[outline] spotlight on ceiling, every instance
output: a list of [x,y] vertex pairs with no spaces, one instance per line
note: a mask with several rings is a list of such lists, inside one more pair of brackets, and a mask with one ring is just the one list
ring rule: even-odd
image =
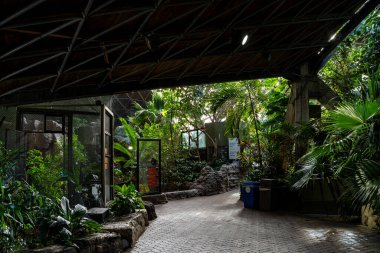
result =
[[248,34],[245,34],[243,38],[241,43],[243,46],[247,43],[248,39]]

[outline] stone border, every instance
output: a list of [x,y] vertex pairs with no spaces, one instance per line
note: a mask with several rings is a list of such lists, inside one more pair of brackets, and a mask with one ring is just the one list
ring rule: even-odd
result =
[[190,190],[177,191],[171,192],[167,192],[163,193],[167,198],[169,200],[180,199],[184,199],[199,196],[199,194],[198,190],[194,189],[190,189]]
[[[104,224],[101,232],[99,233],[92,234],[83,238],[80,238],[73,241],[78,245],[80,253],[118,253],[124,251],[128,248],[133,246],[149,224],[147,211],[144,209],[140,209],[133,213],[126,216],[112,218],[110,221]],[[79,251],[74,247],[67,247],[59,245],[52,245],[47,247],[33,250],[22,250],[16,252],[18,253],[76,253]]]

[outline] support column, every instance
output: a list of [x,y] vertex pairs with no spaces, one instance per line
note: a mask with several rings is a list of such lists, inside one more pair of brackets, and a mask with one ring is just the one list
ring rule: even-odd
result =
[[[308,83],[307,78],[309,75],[309,68],[307,63],[301,66],[300,71],[301,76],[300,80],[293,84],[292,91],[295,96],[294,103],[294,123],[295,127],[302,126],[300,125],[309,121],[309,100]],[[297,159],[304,155],[307,151],[307,139],[302,136],[298,136],[296,140],[295,145],[295,154]]]

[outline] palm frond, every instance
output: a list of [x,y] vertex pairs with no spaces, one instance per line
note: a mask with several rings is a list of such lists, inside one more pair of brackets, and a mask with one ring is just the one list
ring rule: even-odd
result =
[[165,101],[160,93],[157,92],[153,92],[152,99],[152,104],[154,108],[158,111],[159,111],[163,109],[164,109]]
[[352,202],[353,200],[353,206],[357,211],[360,207],[369,203],[378,210],[380,209],[380,162],[369,159],[364,159],[357,164],[359,169],[356,171],[354,179],[351,185],[346,194],[349,193],[353,193]]
[[312,176],[314,172],[317,167],[318,163],[318,159],[316,158],[311,158],[307,160],[302,164],[302,169],[301,169],[296,172],[296,176],[300,177],[299,178],[292,186],[292,188],[297,189],[304,188],[302,187],[306,186],[309,180]]
[[211,106],[211,110],[214,112],[215,112],[220,108],[228,101],[234,100],[238,98],[240,91],[240,89],[238,87],[234,86],[228,86],[218,90],[214,93],[212,95],[210,99]]
[[137,134],[136,132],[131,125],[130,126],[124,118],[119,118],[119,119],[122,124],[123,129],[128,138],[129,138],[131,146],[135,149],[137,146]]
[[339,133],[345,133],[355,131],[362,127],[372,118],[376,115],[379,114],[380,102],[374,101],[366,101],[353,104],[345,103],[338,107],[334,111],[330,113],[326,121],[327,125],[326,129],[329,131]]
[[[115,149],[128,156],[129,157],[133,156],[132,155],[131,151],[127,149],[124,145],[121,144],[116,142],[115,144],[114,142],[114,149]],[[122,159],[120,158],[119,158],[117,159]]]

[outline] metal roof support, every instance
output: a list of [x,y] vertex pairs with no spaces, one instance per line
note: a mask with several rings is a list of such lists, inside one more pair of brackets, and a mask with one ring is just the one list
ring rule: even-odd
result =
[[[87,63],[100,57],[104,56],[103,52],[82,62],[67,69],[65,72],[67,72],[79,67]],[[78,83],[77,81],[80,81],[85,80],[101,73],[105,72],[105,70],[97,72],[95,74],[91,74],[84,77],[76,81],[68,83],[57,89],[58,91],[62,88],[66,88],[74,84]],[[143,55],[151,51],[147,50],[137,55],[119,64],[121,65],[118,66],[121,66],[126,63]],[[106,52],[110,53],[119,49],[125,46],[124,42],[123,44],[109,50]],[[118,78],[114,80],[119,80],[127,76],[131,76],[131,72]],[[167,41],[160,45],[164,45],[168,43],[171,43],[175,38],[172,39]]]
[[[82,46],[87,43],[92,41],[113,30],[122,26],[144,15],[150,11],[143,11],[145,12],[138,13],[138,14],[131,17],[113,26],[112,26],[105,30],[89,38],[78,45],[75,47],[77,48]],[[129,43],[124,43],[127,44]]]
[[47,0],[39,0],[30,4],[24,8],[20,10],[8,17],[1,21],[0,22],[0,27],[12,20],[23,14],[33,8],[37,6],[46,1]]
[[178,80],[182,79],[183,76],[187,73],[197,60],[205,54],[208,50],[222,35],[225,31],[227,31],[244,12],[252,3],[254,1],[249,1],[245,6],[245,7],[241,9],[237,15],[231,20],[225,28],[223,32],[222,32],[212,40],[206,48],[194,59],[193,59],[183,72],[181,73],[177,79]]
[[[131,60],[137,59],[137,58],[150,52],[152,52],[148,49],[146,50],[141,53],[127,59],[119,63],[119,66],[122,66],[127,63],[133,61]],[[172,43],[176,38],[174,37],[160,44],[160,46],[161,46]]]
[[[292,68],[296,66],[298,63],[297,61],[299,60],[301,56],[304,56],[304,52],[302,51],[299,53],[294,57],[292,57],[292,62],[291,60],[288,64],[288,67],[284,70],[287,71]],[[320,28],[315,30],[312,34],[307,34],[307,36],[306,37],[316,33],[319,31],[324,29],[324,27],[320,27]],[[318,45],[318,42],[315,41],[311,43],[310,47],[314,47],[314,46]],[[326,43],[324,46],[320,46],[323,47],[328,46],[330,44],[326,38]]]
[[103,9],[109,5],[115,2],[117,0],[111,0],[107,1],[99,6],[100,7],[95,8],[90,14],[90,16],[94,15],[95,14],[102,9]]
[[81,78],[77,79],[74,81],[67,83],[66,83],[63,85],[62,85],[56,89],[58,91],[62,89],[66,88],[74,84],[78,83],[82,81],[98,75],[105,72],[105,70],[101,70],[101,71],[96,72]]
[[80,32],[87,17],[91,7],[93,3],[93,0],[88,0],[87,4],[82,14],[83,16],[77,27],[67,51],[61,65],[56,78],[53,83],[52,87],[51,88],[51,93],[53,93],[57,84],[66,65],[68,58],[69,58],[72,51],[74,45]]
[[324,64],[330,57],[333,54],[334,50],[340,42],[342,42],[345,37],[359,24],[360,24],[360,21],[364,19],[369,12],[379,6],[379,1],[377,0],[367,0],[357,12],[355,12],[352,18],[348,20],[346,24],[344,25],[336,36],[335,40],[333,40],[329,46],[320,54],[323,58],[323,60],[318,64],[319,66],[317,67],[321,68]]
[[[196,10],[203,8],[203,9],[192,21],[187,27],[180,37],[176,38],[175,41],[168,50],[167,49],[163,56],[158,59],[158,63],[159,62],[162,60],[164,60],[167,55],[178,43],[191,28],[199,19],[203,14],[209,7],[212,4],[210,3],[204,6],[200,6],[199,8],[195,9]],[[141,82],[144,83],[149,77],[157,68],[158,65],[156,63],[156,65],[151,68],[151,69],[145,76],[142,80]]]
[[129,42],[123,50],[119,56],[113,64],[111,68],[99,84],[97,88],[101,88],[104,84],[106,80],[112,73],[115,68],[116,67],[127,52],[133,43],[134,43],[138,36],[141,31],[145,25],[149,20],[151,17],[160,6],[163,2],[165,0],[160,0],[157,5],[156,8],[151,11],[140,25]]
[[[102,52],[95,56],[87,59],[77,64],[66,69],[65,72],[67,72],[77,68],[81,66],[86,64],[87,63],[96,59],[104,56],[104,53]],[[107,51],[109,53],[113,52],[123,47],[125,45],[123,44],[116,46],[113,48]]]
[[27,66],[28,67],[25,67],[5,76],[0,79],[0,82],[5,80],[11,77],[23,72],[32,68],[39,65],[56,58],[64,54],[65,54],[65,52],[61,52],[59,53],[54,55],[37,62]]
[[115,83],[126,77],[127,77],[140,72],[143,70],[153,66],[156,63],[151,63],[151,64],[143,66],[142,68],[138,68],[138,69],[123,75],[113,79],[113,80],[110,81],[110,83]]
[[8,91],[2,94],[0,94],[0,98],[4,97],[5,96],[9,95],[21,90],[32,86],[42,82],[53,78],[57,76],[55,75],[51,75],[46,77],[45,78],[39,79],[35,81],[29,83],[18,87],[14,89]]
[[46,37],[75,23],[79,21],[81,19],[74,19],[57,27],[35,38],[15,48],[0,56],[0,60],[28,46],[33,44],[38,41]]

